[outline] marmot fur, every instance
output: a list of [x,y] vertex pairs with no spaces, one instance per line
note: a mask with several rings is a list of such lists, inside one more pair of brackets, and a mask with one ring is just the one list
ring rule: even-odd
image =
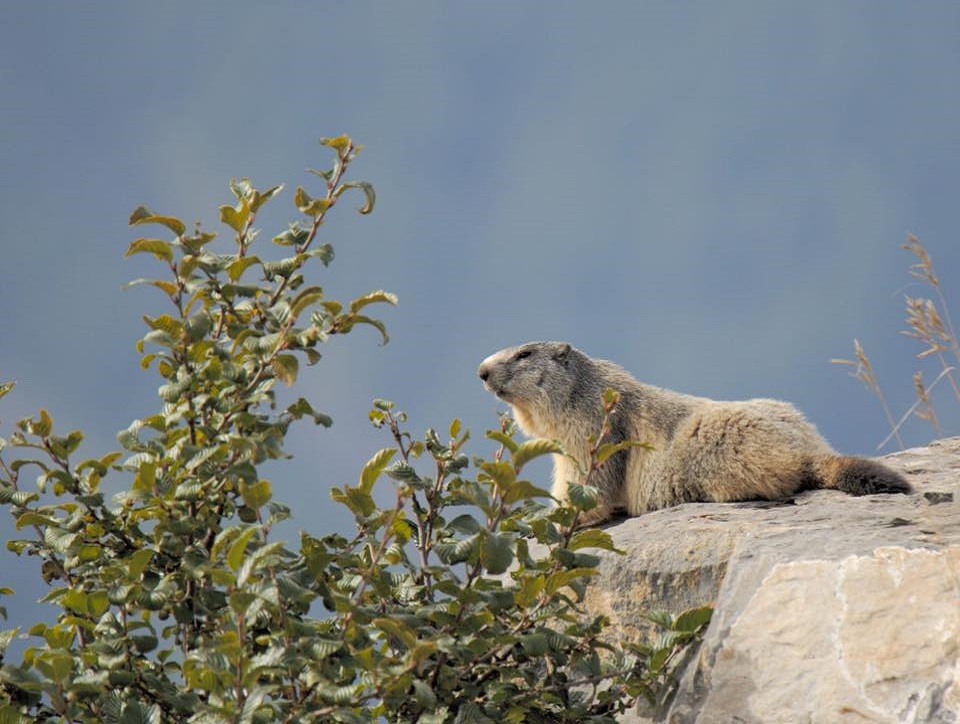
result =
[[[487,389],[509,404],[521,429],[528,435],[557,440],[583,469],[589,469],[589,437],[598,435],[603,417],[601,394],[611,388],[620,394],[605,442],[635,440],[651,444],[654,449],[632,448],[613,454],[591,480],[600,492],[600,505],[585,516],[582,524],[595,525],[608,519],[621,510],[634,517],[648,511],[695,501],[727,502],[760,499],[780,499],[811,488],[834,488],[852,495],[911,492],[904,477],[880,463],[866,458],[838,455],[793,405],[777,400],[718,401],[674,392],[638,382],[618,364],[592,358],[565,342],[534,342],[498,351],[483,361],[478,372]],[[581,480],[576,463],[565,455],[554,455],[553,497],[565,501],[569,482]]]

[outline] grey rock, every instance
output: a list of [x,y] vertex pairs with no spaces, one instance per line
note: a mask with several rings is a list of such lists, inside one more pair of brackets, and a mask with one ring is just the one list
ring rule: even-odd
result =
[[632,712],[623,722],[669,721],[675,724],[833,722],[960,723],[960,439],[954,437],[884,458],[907,475],[917,492],[912,495],[880,495],[855,498],[833,491],[812,491],[779,503],[689,504],[622,521],[607,528],[625,556],[603,553],[599,575],[588,591],[587,606],[610,617],[620,635],[633,637],[648,630],[643,613],[657,609],[674,611],[708,603],[715,604],[714,616],[699,651],[688,657],[673,704],[667,712]]

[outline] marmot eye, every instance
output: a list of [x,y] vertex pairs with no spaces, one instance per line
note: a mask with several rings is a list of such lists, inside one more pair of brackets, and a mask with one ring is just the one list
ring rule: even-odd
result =
[[532,355],[532,350],[523,350],[516,353],[514,360],[520,360],[528,358]]

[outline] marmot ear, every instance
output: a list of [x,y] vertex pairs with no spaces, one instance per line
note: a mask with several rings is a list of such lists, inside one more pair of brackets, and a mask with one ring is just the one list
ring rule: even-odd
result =
[[559,343],[554,351],[553,358],[557,361],[563,364],[566,364],[571,349],[571,345],[567,343]]

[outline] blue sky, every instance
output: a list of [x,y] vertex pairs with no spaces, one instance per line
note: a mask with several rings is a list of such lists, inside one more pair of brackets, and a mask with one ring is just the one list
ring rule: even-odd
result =
[[[293,218],[292,189],[313,179],[304,170],[327,161],[317,137],[347,132],[366,146],[353,173],[377,186],[378,209],[368,218],[338,210],[322,237],[337,249],[337,260],[320,281],[333,296],[350,297],[381,286],[399,294],[400,306],[383,312],[393,340],[381,348],[372,329],[332,341],[321,364],[302,377],[302,391],[336,419],[331,430],[300,428],[289,441],[296,460],[270,470],[277,497],[294,505],[297,527],[316,532],[343,527],[343,514],[328,500],[330,486],[353,481],[362,463],[387,440],[365,421],[371,397],[395,399],[418,432],[458,417],[480,438],[502,408],[475,379],[477,362],[498,348],[533,339],[567,339],[593,355],[615,359],[647,382],[716,398],[781,397],[797,403],[839,450],[869,454],[887,432],[878,404],[829,359],[849,355],[854,336],[864,342],[896,411],[911,405],[915,348],[902,335],[902,293],[921,294],[905,270],[912,259],[899,247],[909,230],[926,242],[948,287],[960,283],[956,212],[960,149],[960,5],[946,2],[776,2],[200,3],[42,2],[7,4],[0,30],[0,249],[0,307],[5,308],[0,375],[19,384],[0,406],[1,434],[43,405],[65,429],[84,428],[91,456],[116,448],[114,433],[155,408],[157,378],[140,370],[133,344],[142,333],[141,315],[161,309],[161,298],[147,289],[120,291],[125,281],[154,271],[149,259],[125,259],[128,213],[140,203],[217,229],[216,207],[230,200],[227,180],[248,175],[260,187],[286,182],[287,192],[261,220],[265,239]],[[39,595],[32,564],[7,555],[6,575],[28,600]],[[931,434],[915,424],[907,441],[922,444]]]

